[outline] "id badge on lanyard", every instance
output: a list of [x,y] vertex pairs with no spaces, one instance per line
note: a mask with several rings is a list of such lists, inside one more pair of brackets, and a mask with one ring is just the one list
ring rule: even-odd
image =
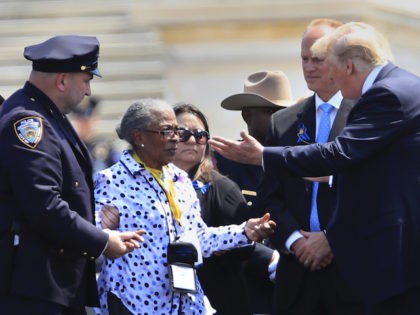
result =
[[168,244],[168,253],[167,257],[172,291],[182,293],[197,293],[196,272],[194,265],[197,260],[197,251],[195,247],[192,243],[180,241],[176,241]]

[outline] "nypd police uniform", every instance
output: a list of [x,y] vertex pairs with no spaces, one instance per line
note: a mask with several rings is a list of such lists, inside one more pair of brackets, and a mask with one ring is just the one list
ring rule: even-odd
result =
[[[95,277],[94,259],[100,255],[106,246],[108,235],[93,225],[93,185],[91,177],[92,165],[86,148],[70,124],[50,98],[28,80],[23,87],[8,98],[0,108],[0,211],[1,215],[0,230],[0,310],[6,314],[17,314],[15,309],[10,309],[10,301],[25,298],[63,306],[77,310],[84,310],[84,305],[97,305],[98,301]],[[95,37],[68,35],[54,37],[40,44],[31,46],[25,48],[24,56],[32,62],[33,70],[44,72],[86,72],[100,76],[97,67],[99,44]],[[41,314],[40,310],[34,309],[31,314]]]

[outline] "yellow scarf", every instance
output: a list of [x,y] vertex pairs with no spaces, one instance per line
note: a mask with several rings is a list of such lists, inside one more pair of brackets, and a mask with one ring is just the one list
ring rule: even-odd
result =
[[[168,199],[169,204],[173,215],[180,225],[181,223],[181,209],[176,203],[174,198],[175,196],[174,182],[171,176],[169,176],[169,171],[168,166],[163,166],[162,171],[152,168],[148,167],[139,157],[135,151],[133,157],[135,161],[143,165],[145,169],[149,171],[158,182],[164,191]],[[166,172],[166,177],[165,175]]]

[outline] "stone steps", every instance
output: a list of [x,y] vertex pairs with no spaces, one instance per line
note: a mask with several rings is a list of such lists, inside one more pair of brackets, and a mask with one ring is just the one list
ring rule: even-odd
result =
[[143,97],[162,97],[164,89],[163,82],[165,67],[165,47],[156,31],[146,26],[133,25],[132,7],[135,2],[128,0],[117,1],[113,0],[104,1],[100,0],[44,1],[6,1],[2,0],[0,4],[0,37],[2,41],[0,52],[0,94],[6,97],[22,86],[27,79],[31,68],[31,63],[23,58],[23,50],[25,46],[41,42],[52,36],[62,34],[74,34],[96,36],[101,44],[99,64],[99,68],[103,78],[95,78],[92,82],[92,95],[98,97],[101,101],[98,107],[98,112],[101,118],[95,131],[98,135],[115,137],[115,127],[119,120],[122,112],[136,99]]

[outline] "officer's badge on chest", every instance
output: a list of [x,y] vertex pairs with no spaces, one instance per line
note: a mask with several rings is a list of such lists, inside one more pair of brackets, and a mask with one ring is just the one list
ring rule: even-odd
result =
[[26,117],[21,119],[14,123],[14,129],[17,136],[20,141],[27,146],[33,149],[37,146],[40,141],[42,137],[43,130],[43,126],[41,118],[29,116],[31,117]]

